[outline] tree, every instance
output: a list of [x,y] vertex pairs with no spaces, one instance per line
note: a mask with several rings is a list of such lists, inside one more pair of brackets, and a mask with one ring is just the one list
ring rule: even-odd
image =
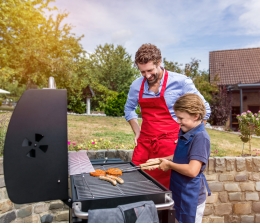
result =
[[0,4],[0,75],[9,80],[16,79],[20,84],[34,83],[41,87],[47,86],[49,76],[55,77],[57,85],[65,79],[68,79],[75,69],[77,65],[77,61],[84,52],[79,42],[82,37],[77,38],[71,31],[71,26],[66,24],[61,25],[64,19],[69,14],[58,14],[55,18],[51,15],[46,19],[45,12],[50,12],[57,8],[50,8],[48,4],[54,0],[30,0],[26,1],[18,0],[3,0]]
[[[19,87],[26,85],[35,84],[40,88],[48,86],[48,77],[53,76],[56,82],[57,88],[65,88],[68,92],[68,108],[71,110],[82,111],[85,106],[83,101],[82,90],[88,83],[85,77],[86,60],[85,53],[80,43],[83,36],[77,37],[71,31],[71,26],[65,23],[64,20],[68,15],[67,13],[58,14],[54,17],[51,12],[58,9],[55,7],[51,8],[48,4],[54,0],[4,0],[0,2],[0,73],[1,81],[5,83],[9,82],[12,83],[15,81],[19,83]],[[46,17],[46,11],[50,15]]]
[[228,94],[227,87],[225,86],[219,86],[219,91],[213,94],[212,101],[210,105],[211,109],[211,114],[209,122],[213,125],[225,125],[230,115],[231,107],[231,94]]
[[103,110],[106,103],[106,99],[117,94],[122,92],[127,93],[132,82],[136,78],[139,73],[133,65],[131,57],[121,45],[119,45],[116,47],[112,44],[105,44],[104,46],[98,45],[93,54],[89,54],[89,58],[86,71],[88,73],[92,89],[97,92],[95,99],[91,102],[97,107],[101,110]]
[[163,62],[164,66],[165,69],[173,72],[180,73],[182,74],[183,72],[182,67],[181,69],[182,64],[178,64],[178,62],[167,61],[166,58],[163,58]]

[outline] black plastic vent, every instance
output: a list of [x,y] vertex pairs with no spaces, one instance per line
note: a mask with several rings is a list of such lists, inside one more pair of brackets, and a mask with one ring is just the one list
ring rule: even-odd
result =
[[31,141],[26,138],[24,139],[22,143],[22,147],[26,147],[33,146],[33,148],[25,155],[28,157],[34,158],[36,157],[36,153],[38,150],[36,149],[40,149],[42,152],[46,153],[48,148],[48,145],[39,145],[38,147],[38,143],[45,137],[43,135],[36,133],[35,136],[35,142],[33,145]]

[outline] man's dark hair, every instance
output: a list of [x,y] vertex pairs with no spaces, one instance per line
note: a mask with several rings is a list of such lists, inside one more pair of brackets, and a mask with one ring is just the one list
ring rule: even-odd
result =
[[151,61],[156,65],[158,65],[159,61],[160,63],[162,59],[160,48],[159,50],[156,46],[149,43],[147,44],[143,44],[138,50],[135,55],[135,64],[145,64]]

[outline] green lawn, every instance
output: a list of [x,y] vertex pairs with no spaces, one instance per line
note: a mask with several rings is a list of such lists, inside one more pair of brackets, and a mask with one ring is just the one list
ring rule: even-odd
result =
[[[101,144],[103,140],[111,141],[111,148],[116,148],[133,149],[134,145],[133,142],[134,136],[132,130],[130,126],[123,117],[118,118],[110,117],[79,116],[68,115],[68,130],[69,140],[75,141],[78,143],[86,143],[97,140],[97,141],[102,138]],[[243,144],[239,137],[238,133],[234,134],[234,133],[215,130],[211,129],[207,129],[211,139],[211,152],[212,156],[240,156],[242,153],[243,146],[244,148],[243,154],[248,153],[249,148],[248,143],[243,145]],[[260,138],[252,138],[252,149],[260,149]],[[139,120],[140,125],[142,120]],[[93,144],[91,147],[93,148]]]
[[[82,116],[68,115],[68,140],[72,142],[77,146],[81,145],[81,147],[91,149],[134,149],[134,136],[132,130],[130,126],[123,117],[90,116]],[[249,148],[248,143],[243,145],[242,141],[240,140],[239,135],[234,133],[215,130],[207,129],[211,139],[211,156],[240,156],[242,153],[243,146],[244,148],[243,154],[249,153]],[[253,137],[251,142],[253,150],[258,149],[260,150],[260,138]],[[6,119],[6,116],[11,116],[11,113],[0,113],[0,134],[2,129],[1,127]],[[3,146],[3,134],[2,136],[2,142],[0,138],[0,151]],[[138,119],[139,123],[141,124],[142,120]],[[252,151],[254,155],[255,151]]]

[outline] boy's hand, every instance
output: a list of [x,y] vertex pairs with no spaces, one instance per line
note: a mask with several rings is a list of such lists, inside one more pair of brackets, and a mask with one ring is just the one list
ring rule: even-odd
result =
[[163,171],[168,171],[170,169],[170,165],[171,161],[167,159],[160,158],[161,162],[159,166],[159,170],[160,169]]

